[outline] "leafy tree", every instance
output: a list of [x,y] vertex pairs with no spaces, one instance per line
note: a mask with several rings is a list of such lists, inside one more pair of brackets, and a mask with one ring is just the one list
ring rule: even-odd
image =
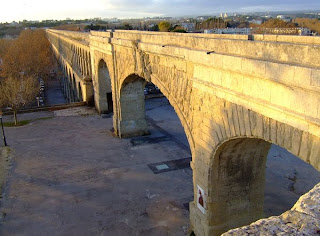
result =
[[2,74],[3,77],[20,77],[21,74],[31,77],[40,77],[44,79],[48,78],[50,71],[54,68],[55,62],[49,41],[47,39],[44,30],[24,30],[17,39],[13,41],[3,59],[3,63]]
[[291,22],[287,22],[280,19],[274,18],[276,19],[269,19],[269,20],[264,22],[260,25],[253,24],[249,25],[252,27],[256,27],[264,29],[265,28],[293,28],[297,27],[297,24]]
[[134,28],[129,24],[127,23],[123,25],[123,29],[126,30],[131,30]]
[[159,31],[159,26],[157,25],[153,25],[150,29],[150,31]]
[[172,31],[172,32],[183,33],[187,33],[187,31],[183,29],[175,29],[173,30]]
[[[255,33],[264,34],[264,33],[273,34],[278,34],[278,32],[277,31],[273,31],[272,29],[281,29],[296,28],[297,26],[297,24],[291,22],[287,22],[280,19],[274,18],[276,19],[269,19],[269,20],[264,22],[260,25],[252,24],[250,24],[250,27],[255,28]],[[296,30],[292,31],[289,31],[284,34],[296,34],[299,32]],[[284,30],[283,32],[285,32]],[[270,30],[271,29],[271,32]]]
[[15,124],[17,124],[17,110],[33,101],[39,92],[39,85],[38,78],[45,79],[49,77],[51,72],[56,64],[51,48],[50,44],[46,37],[46,34],[44,30],[24,30],[17,39],[11,41],[9,46],[3,47],[3,64],[0,72],[2,79],[0,79],[0,97],[1,103],[12,108],[14,115]]
[[163,32],[169,32],[169,30],[171,26],[171,24],[167,21],[163,21],[159,23],[158,26],[160,31]]
[[293,20],[295,21],[294,22],[298,24],[301,27],[309,28],[311,30],[318,33],[319,35],[320,33],[320,19],[315,19],[301,18],[297,18]]
[[13,111],[14,115],[14,120],[16,126],[18,122],[17,117],[17,110],[22,107],[34,100],[39,91],[39,84],[37,80],[33,77],[27,77],[21,76],[19,77],[9,77],[3,80],[0,85],[0,104],[6,105],[11,107]]
[[172,32],[185,33],[187,33],[187,32],[183,27],[179,25],[174,25],[176,26],[172,27],[173,28],[169,30]]
[[196,24],[196,29],[211,29],[222,28],[226,28],[228,23],[226,22],[221,18],[210,18],[202,22]]
[[85,30],[97,30],[95,31],[102,30],[106,30],[106,26],[96,25],[90,24],[92,25],[87,25],[85,28]]
[[10,49],[11,44],[13,41],[14,40],[6,39],[0,39],[0,58],[3,58],[8,51],[9,47]]

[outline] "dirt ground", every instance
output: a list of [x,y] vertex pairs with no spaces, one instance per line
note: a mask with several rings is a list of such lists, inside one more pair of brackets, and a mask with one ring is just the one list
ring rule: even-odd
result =
[[[146,104],[146,111],[150,124],[151,135],[144,139],[120,139],[113,137],[110,131],[112,127],[112,116],[98,116],[92,108],[75,108],[55,112],[24,114],[29,119],[43,117],[53,117],[45,120],[37,120],[26,126],[6,129],[8,143],[13,150],[12,166],[1,204],[0,212],[3,217],[0,230],[0,235],[154,235],[184,235],[188,232],[189,220],[189,213],[186,206],[193,198],[192,172],[189,167],[155,174],[149,166],[168,161],[173,161],[191,157],[187,141],[179,121],[172,108],[165,99],[153,99]],[[307,191],[320,181],[320,174],[311,167],[277,146],[273,146],[268,158],[267,167],[265,203],[265,215],[279,214],[292,206],[301,194]],[[22,114],[20,119],[24,119]]]

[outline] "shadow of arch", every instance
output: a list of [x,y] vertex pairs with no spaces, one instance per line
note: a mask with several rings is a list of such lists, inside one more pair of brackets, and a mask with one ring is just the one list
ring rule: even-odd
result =
[[75,76],[73,73],[72,78],[72,90],[74,101],[77,101],[78,100],[77,89]]
[[79,100],[82,101],[83,101],[82,88],[80,82],[78,82],[78,88]]
[[254,221],[263,217],[264,190],[265,182],[265,169],[267,157],[271,144],[261,139],[253,138],[236,138],[223,143],[216,149],[209,175],[209,183],[208,196],[210,196],[210,200],[208,200],[208,211],[216,216],[210,218],[210,225],[219,225],[222,233],[229,229],[249,224]]
[[[209,224],[215,234],[220,234],[230,229],[244,226],[264,217],[264,201],[266,165],[267,157],[272,144],[278,145],[293,154],[290,150],[285,147],[280,143],[276,141],[265,140],[264,137],[256,137],[260,135],[255,136],[227,138],[218,145],[212,155],[209,168],[208,183],[208,196],[210,196],[207,203],[209,219]],[[302,155],[298,156],[299,158],[307,163],[308,157]]]
[[[149,134],[147,123],[145,117],[145,102],[144,89],[147,82],[144,78],[136,74],[130,74],[123,80],[120,86],[119,101],[120,99],[120,120],[116,131],[118,136],[123,137],[136,136]],[[180,109],[177,104],[169,94],[166,88],[157,80],[152,80],[152,83],[160,89],[163,94],[168,100],[174,109],[184,129],[185,134],[186,134],[191,151],[193,154],[193,139],[189,128],[184,118]]]

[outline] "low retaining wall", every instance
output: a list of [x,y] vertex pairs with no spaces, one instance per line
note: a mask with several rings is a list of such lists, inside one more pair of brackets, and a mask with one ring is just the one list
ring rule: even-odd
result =
[[[64,109],[69,108],[82,106],[86,106],[88,104],[85,102],[74,102],[76,103],[63,104],[59,105],[47,106],[31,108],[26,109],[22,109],[18,110],[17,114],[26,113],[34,112],[47,111],[51,111]],[[11,111],[6,111],[5,110],[4,115],[11,115],[14,113]]]

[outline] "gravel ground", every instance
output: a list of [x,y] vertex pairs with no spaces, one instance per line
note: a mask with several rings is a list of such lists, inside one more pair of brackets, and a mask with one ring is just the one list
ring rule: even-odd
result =
[[[0,235],[7,235],[185,235],[188,230],[189,220],[189,213],[184,205],[193,199],[192,172],[190,168],[154,174],[148,166],[149,164],[190,157],[187,140],[177,117],[165,98],[147,100],[146,106],[147,115],[150,122],[151,138],[166,137],[164,141],[144,143],[133,145],[130,139],[120,139],[113,137],[109,130],[112,128],[112,117],[102,117],[96,114],[93,109],[83,107],[61,111],[43,113],[41,117],[54,117],[46,120],[34,120],[28,126],[6,129],[8,143],[14,151],[11,172],[4,192],[5,196],[2,201],[1,213],[4,217],[2,221]],[[267,163],[265,206],[265,215],[279,214],[292,206],[301,194],[307,191],[320,181],[320,173],[280,147],[272,146]],[[21,119],[25,116],[40,116],[34,112],[29,114],[21,114]]]

